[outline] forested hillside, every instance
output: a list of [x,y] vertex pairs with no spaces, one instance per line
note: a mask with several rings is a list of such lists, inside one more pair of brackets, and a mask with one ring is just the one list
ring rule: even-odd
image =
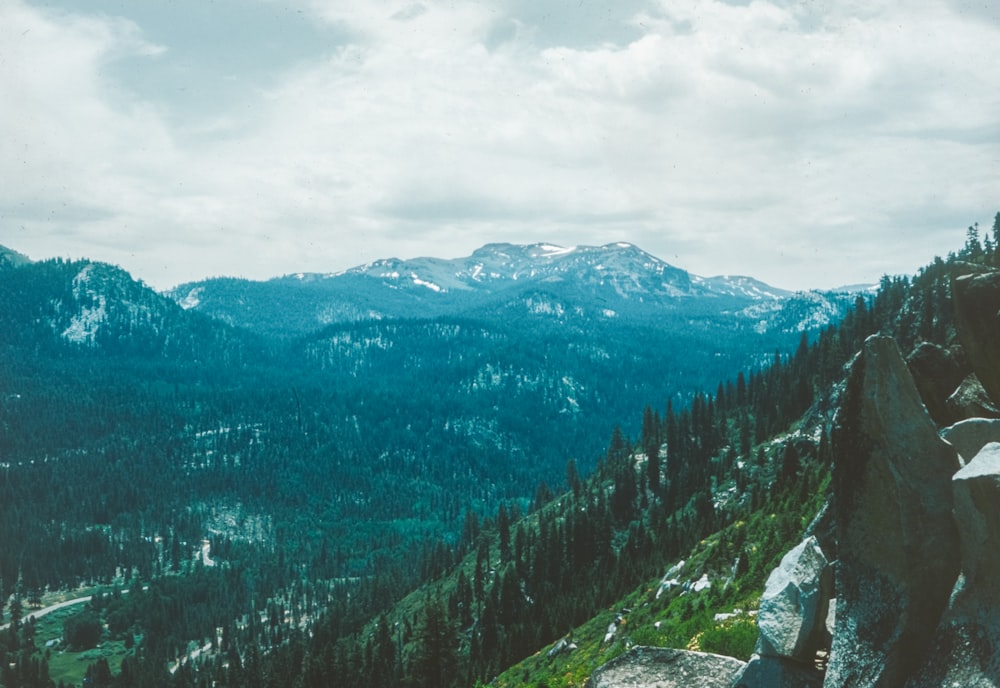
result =
[[[995,238],[982,244],[973,230],[964,249],[946,260],[938,259],[912,278],[885,278],[873,299],[860,298],[840,326],[827,328],[814,343],[804,339],[793,356],[778,356],[767,369],[720,383],[714,395],[698,394],[684,408],[645,409],[641,433],[633,442],[616,431],[596,472],[584,481],[568,466],[569,492],[555,497],[542,485],[528,515],[502,506],[495,519],[470,527],[452,569],[444,555],[436,565],[445,574],[354,633],[336,610],[322,618],[311,635],[294,638],[273,649],[263,663],[264,685],[321,685],[331,675],[342,685],[451,686],[493,681],[496,685],[581,685],[593,669],[635,644],[690,647],[748,658],[756,638],[756,625],[746,612],[755,609],[766,576],[805,529],[827,497],[830,475],[829,431],[846,364],[867,336],[877,331],[893,336],[904,352],[914,352],[920,344],[953,348],[956,342],[950,303],[949,265],[961,261],[996,262]],[[224,683],[233,667],[207,661],[202,669]]]
[[[747,352],[745,367],[683,389],[677,367],[690,365],[707,375],[703,358],[684,359],[692,341],[677,333],[669,359],[646,327],[615,331],[612,344],[579,346],[578,330],[523,314],[506,328],[465,317],[338,324],[292,340],[276,340],[185,310],[108,265],[60,261],[0,266],[0,512],[0,588],[8,601],[0,641],[2,686],[82,683],[86,666],[88,685],[464,686],[496,679],[498,685],[579,685],[592,668],[634,643],[708,646],[724,652],[745,652],[745,626],[715,624],[714,609],[751,608],[766,575],[820,507],[829,478],[829,426],[845,364],[873,331],[891,334],[906,353],[922,342],[953,345],[948,269],[953,261],[996,262],[999,225],[984,243],[972,227],[962,250],[910,277],[885,278],[875,296],[858,295],[841,323],[794,335],[798,344]],[[83,584],[107,586],[88,606],[102,627],[97,650],[71,647],[76,672],[42,642],[49,629],[27,619],[49,591]],[[514,666],[560,638],[578,647]],[[600,627],[610,638],[587,644]],[[599,431],[607,448],[592,449]]]

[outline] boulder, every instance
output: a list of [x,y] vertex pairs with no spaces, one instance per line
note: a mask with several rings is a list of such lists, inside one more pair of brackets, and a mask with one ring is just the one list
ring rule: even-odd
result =
[[991,442],[1000,442],[1000,419],[970,418],[959,422],[941,431],[941,437],[955,447],[963,462],[967,463],[980,452],[985,445]]
[[982,417],[989,418],[1000,418],[1000,412],[985,391],[975,374],[969,374],[951,396],[947,399],[946,403],[952,418],[956,421],[972,418]]
[[757,655],[793,658],[805,664],[812,662],[823,643],[825,623],[833,586],[832,571],[816,538],[810,536],[786,554],[767,580],[757,619],[760,633],[756,650]]
[[953,476],[954,508],[961,541],[962,571],[965,581],[963,593],[967,596],[975,594],[977,600],[993,605],[1000,601],[1000,442],[993,441],[984,445],[972,460]]
[[736,676],[744,666],[743,662],[733,658],[713,654],[662,648],[636,647],[595,670],[584,686],[588,688],[689,688],[693,686],[708,688],[730,688]]
[[1000,271],[978,267],[963,266],[964,274],[954,272],[951,281],[956,330],[973,370],[994,404],[1000,404],[1000,319]]
[[568,638],[562,638],[554,644],[547,654],[550,659],[555,657],[563,652],[570,653],[578,649],[577,644]]
[[776,657],[762,657],[754,655],[735,679],[732,688],[820,688],[823,684],[823,672],[811,665],[786,658]]
[[909,685],[915,688],[929,688],[933,686],[994,687],[1000,684],[1000,443],[993,442],[986,445],[953,479],[955,514],[961,541],[962,575],[953,593],[950,607],[935,635],[932,648],[925,662]]
[[938,435],[895,343],[889,337],[871,336],[853,363],[834,424],[832,437],[834,501],[838,538],[838,560],[835,572],[837,605],[834,636],[824,686],[901,686],[914,668],[914,658],[925,655],[958,575],[959,559],[956,528],[952,519],[951,476],[960,468],[957,452]]
[[964,375],[958,363],[947,349],[924,341],[907,357],[907,365],[914,379],[918,392],[932,419],[939,425],[950,425],[955,419],[946,402],[951,395],[962,382]]

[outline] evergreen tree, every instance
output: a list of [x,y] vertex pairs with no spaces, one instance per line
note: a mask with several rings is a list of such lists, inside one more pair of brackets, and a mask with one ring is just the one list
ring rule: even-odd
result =
[[654,444],[646,447],[646,461],[647,476],[649,487],[654,495],[659,495],[661,486],[660,481],[661,472],[660,469],[660,448],[658,444]]
[[511,543],[510,524],[511,520],[505,505],[501,504],[499,508],[497,519],[498,537],[499,541],[501,562],[505,563],[511,560]]
[[457,664],[456,638],[444,611],[439,601],[428,598],[424,605],[422,622],[418,629],[409,663],[409,676],[413,685],[419,688],[448,688],[454,684]]
[[993,248],[994,252],[991,261],[994,266],[1000,267],[1000,212],[996,212],[992,229],[993,242]]
[[579,498],[581,487],[581,481],[577,466],[575,459],[571,458],[567,461],[566,468],[567,485],[572,492],[575,498]]
[[14,631],[19,630],[22,616],[22,603],[20,597],[16,594],[10,598],[9,606],[10,628]]
[[396,685],[396,651],[388,621],[385,614],[381,614],[375,625],[374,637],[372,641],[371,666],[369,673],[372,688],[389,688]]
[[484,538],[480,542],[477,552],[476,562],[474,572],[473,589],[476,601],[481,607],[485,600],[486,583],[490,568],[489,553],[489,541]]

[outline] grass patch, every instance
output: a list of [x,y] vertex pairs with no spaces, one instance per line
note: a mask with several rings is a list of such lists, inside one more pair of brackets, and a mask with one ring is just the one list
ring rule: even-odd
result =
[[102,657],[107,661],[112,674],[119,674],[122,660],[130,652],[124,648],[124,641],[107,641],[102,643],[96,648],[82,652],[54,651],[49,656],[49,672],[51,680],[56,683],[62,681],[67,684],[82,685],[84,676],[88,667]]
[[[50,679],[55,683],[62,683],[81,686],[88,667],[101,658],[106,659],[113,675],[119,673],[122,661],[129,653],[123,640],[109,640],[105,637],[95,648],[80,652],[70,651],[61,646],[46,648],[48,642],[62,638],[64,621],[69,617],[79,613],[87,604],[83,603],[57,610],[34,620],[35,633],[34,642],[36,649],[34,656],[40,659],[47,659]],[[30,612],[25,616],[31,616]]]
[[745,614],[742,614],[721,622],[716,622],[701,633],[698,639],[698,646],[701,651],[730,656],[747,662],[753,653],[758,635],[758,630],[755,618]]

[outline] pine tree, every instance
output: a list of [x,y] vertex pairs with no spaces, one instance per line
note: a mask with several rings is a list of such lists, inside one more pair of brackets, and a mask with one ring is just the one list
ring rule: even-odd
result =
[[486,582],[490,567],[489,556],[489,544],[488,540],[484,538],[480,542],[478,550],[474,572],[473,589],[476,601],[481,609],[485,599]]
[[396,653],[388,621],[384,613],[379,616],[374,631],[374,636],[372,640],[371,665],[369,676],[372,688],[387,688],[396,685],[395,667],[396,663]]
[[457,662],[456,643],[455,635],[439,600],[433,600],[428,597],[425,602],[422,623],[418,629],[409,663],[409,674],[414,686],[429,688],[447,688],[455,683]]
[[510,524],[511,520],[505,505],[501,503],[498,513],[497,522],[501,562],[505,563],[511,560],[511,543]]
[[650,489],[654,495],[659,495],[661,486],[660,455],[660,450],[658,444],[648,448],[646,453],[647,461],[647,476]]
[[20,597],[16,594],[11,599],[9,603],[10,628],[15,631],[19,629],[22,616],[22,605]]
[[993,242],[993,246],[994,252],[992,258],[992,265],[1000,267],[1000,212],[997,212],[994,219],[994,223],[992,228]]
[[575,498],[579,498],[581,489],[581,481],[577,466],[575,459],[570,458],[566,465],[566,473],[567,483]]

